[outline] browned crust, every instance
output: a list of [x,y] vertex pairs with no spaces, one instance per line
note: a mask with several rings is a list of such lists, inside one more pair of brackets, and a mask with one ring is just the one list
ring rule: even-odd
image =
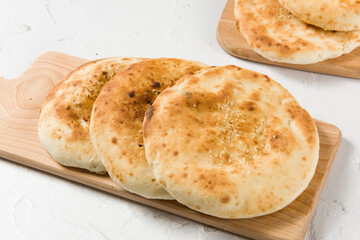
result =
[[[143,136],[143,120],[146,114],[149,120],[156,110],[156,106],[151,106],[158,95],[186,74],[190,74],[206,66],[198,62],[184,60],[180,59],[161,58],[159,59],[151,59],[131,65],[128,69],[119,73],[110,81],[105,85],[96,102],[93,111],[91,129],[93,139],[105,164],[110,175],[116,179],[120,172],[124,181],[118,181],[125,189],[147,197],[156,197],[156,194],[151,195],[147,195],[151,189],[160,189],[165,192],[153,179],[155,179],[151,171],[148,167],[144,149]],[[139,176],[140,169],[143,169],[142,176]],[[112,141],[115,137],[118,141]],[[135,181],[132,179],[142,179]],[[110,159],[115,159],[111,162],[110,163]],[[109,145],[114,147],[109,148]]]
[[235,13],[236,25],[246,40],[248,44],[260,54],[272,60],[294,63],[306,63],[309,61],[315,62],[335,57],[350,51],[360,44],[359,32],[342,32],[326,31],[320,28],[301,22],[288,11],[281,6],[277,0],[236,0]]
[[[89,137],[89,131],[88,127],[90,120],[93,105],[101,90],[104,84],[108,81],[124,66],[121,65],[127,64],[127,61],[131,61],[134,59],[126,58],[121,59],[122,63],[117,59],[111,60],[111,58],[105,58],[88,62],[80,66],[74,70],[61,82],[52,89],[46,99],[44,105],[49,104],[53,105],[53,110],[46,112],[43,117],[45,119],[49,116],[54,115],[57,120],[66,124],[69,129],[71,129],[71,136],[60,136],[61,137],[66,137],[66,141],[71,142],[75,142],[90,138]],[[52,133],[48,135],[53,138],[59,137],[59,133],[55,128]],[[83,71],[85,75],[79,74]],[[86,70],[92,68],[90,72]],[[109,63],[109,67],[105,65]],[[83,124],[84,121],[87,124]]]
[[90,119],[93,105],[103,85],[108,81],[119,71],[129,66],[131,63],[143,60],[138,58],[116,58],[111,58],[95,60],[80,66],[70,73],[65,79],[52,89],[44,102],[39,120],[39,137],[41,142],[55,160],[64,165],[68,166],[84,168],[97,173],[106,173],[105,169],[97,155],[91,141],[89,131]]
[[360,30],[360,1],[354,0],[337,0],[329,1],[325,0],[321,1],[292,0],[290,1],[286,0],[278,1],[283,7],[291,12],[291,13],[302,21],[309,24],[314,25],[323,29],[331,31],[347,31]]
[[[318,150],[318,138],[315,124],[310,116],[282,86],[265,75],[233,66],[224,66],[204,69],[193,75],[185,77],[171,88],[163,92],[154,102],[151,117],[145,115],[144,124],[144,136],[147,159],[152,164],[155,175],[162,186],[180,202],[196,210],[219,217],[232,218],[252,217],[272,212],[285,206],[298,196],[307,186],[316,167]],[[277,183],[276,177],[282,180],[281,185]],[[266,182],[270,182],[266,187],[262,187]]]

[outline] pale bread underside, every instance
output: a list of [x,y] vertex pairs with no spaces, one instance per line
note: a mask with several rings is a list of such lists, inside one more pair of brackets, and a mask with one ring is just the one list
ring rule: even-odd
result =
[[360,31],[344,32],[340,32],[326,31],[320,28],[302,22],[279,4],[278,0],[235,0],[236,2],[234,11],[236,20],[237,27],[247,42],[253,49],[256,52],[269,60],[297,64],[310,64],[337,57],[350,52],[360,45]]
[[146,156],[159,183],[179,202],[193,209],[222,218],[249,218],[274,212],[286,206],[304,191],[313,177],[318,160],[319,148],[319,140],[315,123],[309,114],[301,107],[290,93],[279,84],[265,75],[233,66],[206,68],[193,75],[184,77],[172,87],[164,91],[154,102],[152,106],[147,112],[144,121],[144,137]]
[[83,168],[93,172],[104,174],[106,170],[97,155],[90,140],[89,129],[89,122],[93,104],[99,93],[103,85],[119,71],[133,63],[142,60],[137,58],[116,58],[111,58],[98,60],[87,63],[81,66],[72,72],[61,82],[52,89],[43,104],[39,120],[38,131],[39,138],[42,144],[54,159],[65,166]]
[[156,97],[166,88],[183,76],[187,74],[198,70],[205,66],[198,62],[175,59],[161,58],[163,59],[152,59],[131,65],[127,70],[121,72],[105,85],[95,103],[91,120],[90,129],[91,138],[99,155],[109,174],[115,182],[128,191],[132,192],[147,198],[173,199],[157,182],[146,160],[143,143],[142,125],[145,112],[150,106]]
[[356,0],[287,0],[279,0],[280,4],[298,18],[305,22],[322,28],[326,30],[347,31],[360,30],[360,1]]

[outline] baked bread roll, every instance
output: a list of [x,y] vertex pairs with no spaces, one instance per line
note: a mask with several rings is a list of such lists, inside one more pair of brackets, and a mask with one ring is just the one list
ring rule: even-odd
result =
[[43,104],[39,120],[38,129],[39,138],[42,144],[54,159],[61,164],[67,166],[82,168],[96,173],[105,174],[106,170],[97,155],[90,140],[89,127],[90,118],[93,104],[104,84],[113,77],[116,73],[132,64],[141,60],[138,58],[116,58],[111,58],[98,60],[87,63],[79,67],[68,75],[65,80],[52,89]]
[[280,4],[303,22],[317,26],[326,30],[345,31],[360,30],[360,1],[356,0],[279,0]]
[[146,157],[159,184],[171,194],[179,202],[195,210],[218,217],[235,219],[255,217],[274,212],[285,207],[300,195],[307,187],[315,172],[318,160],[319,148],[319,140],[315,122],[288,91],[275,81],[262,74],[233,66],[206,68],[192,75],[185,76],[172,87],[167,89],[160,94],[146,113],[144,121],[144,137]]
[[196,71],[206,66],[199,62],[167,58],[161,58],[148,60],[131,65],[128,69],[119,73],[110,81],[105,85],[96,101],[94,105],[90,126],[91,137],[97,151],[110,176],[118,185],[131,192],[147,198],[166,199],[173,199],[157,182],[146,160],[144,148],[142,126],[145,112],[151,105],[157,96],[165,89],[185,75]]
[[342,32],[326,31],[320,28],[302,22],[279,4],[278,0],[235,0],[235,15],[237,27],[247,42],[255,52],[268,59],[273,61],[297,64],[310,64],[319,62],[328,59],[335,58],[347,53],[360,46],[360,31]]

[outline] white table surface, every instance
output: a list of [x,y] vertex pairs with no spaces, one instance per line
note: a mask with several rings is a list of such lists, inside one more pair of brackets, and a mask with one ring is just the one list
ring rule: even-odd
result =
[[[54,50],[89,59],[117,56],[160,57],[174,57],[198,60],[211,65],[222,65],[233,64],[266,74],[278,81],[289,90],[310,113],[313,117],[332,123],[340,127],[343,133],[343,140],[305,239],[360,239],[360,80],[323,75],[264,65],[237,59],[225,53],[218,44],[215,36],[217,24],[226,0],[134,0],[130,1],[120,0],[92,1],[80,0],[51,1],[43,0],[0,0],[0,74],[5,78],[10,79],[19,76],[42,52]],[[8,161],[0,160],[0,239],[207,239],[239,239],[239,237],[198,223],[138,204],[43,173]]]

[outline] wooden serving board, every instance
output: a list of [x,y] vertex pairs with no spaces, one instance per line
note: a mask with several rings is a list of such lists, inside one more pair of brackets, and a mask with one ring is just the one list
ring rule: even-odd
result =
[[242,36],[236,27],[236,23],[234,15],[234,8],[235,0],[228,0],[218,24],[217,33],[217,40],[221,47],[229,54],[247,60],[269,64],[284,67],[313,72],[326,74],[360,79],[360,47],[354,50],[350,53],[337,58],[324,61],[319,63],[302,65],[300,64],[290,64],[271,61],[254,52]]
[[38,169],[92,187],[147,205],[187,218],[237,234],[256,239],[300,239],[304,237],[337,151],[341,140],[341,131],[333,125],[317,120],[317,125],[320,137],[320,155],[316,173],[307,189],[297,199],[284,209],[270,215],[248,219],[238,220],[229,220],[208,216],[192,210],[174,201],[158,200],[149,200],[128,192],[116,185],[109,177],[90,173],[79,169],[64,167],[53,160],[40,144],[37,135],[37,126],[40,109],[43,102],[49,91],[71,71],[81,64],[85,64],[86,60],[56,52],[49,52],[40,56],[24,74],[17,79],[9,80],[0,79],[0,157]]

